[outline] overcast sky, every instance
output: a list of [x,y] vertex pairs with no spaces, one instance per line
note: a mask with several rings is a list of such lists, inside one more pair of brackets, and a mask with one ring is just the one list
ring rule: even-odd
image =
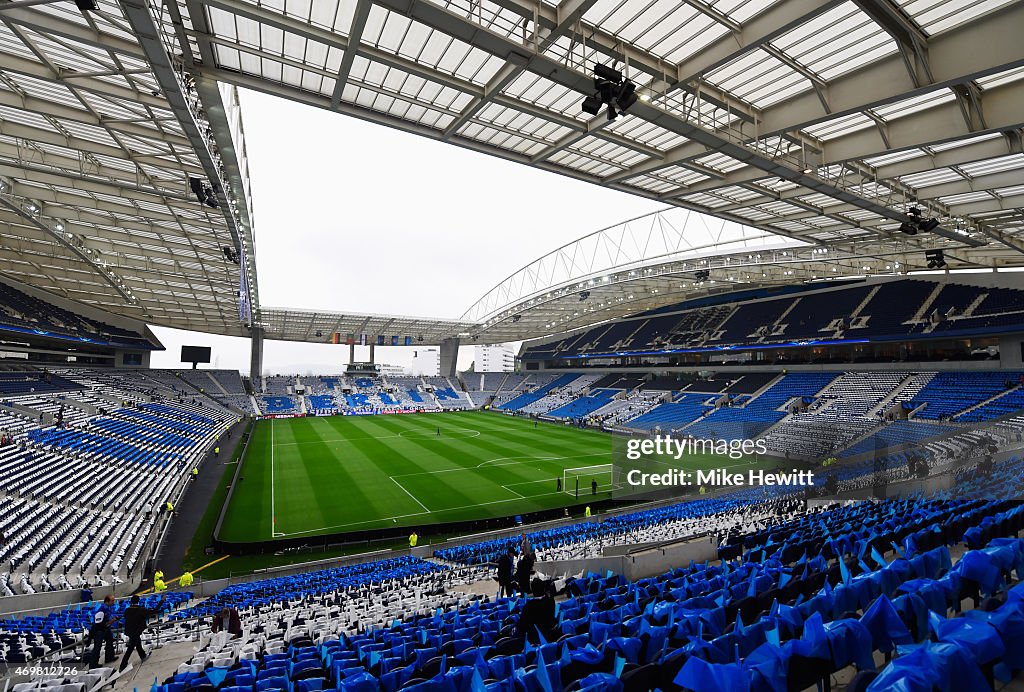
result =
[[[253,198],[258,279],[261,305],[436,317],[458,317],[495,284],[534,259],[585,234],[664,207],[654,202],[364,121],[244,90],[241,95]],[[338,372],[347,358],[348,347],[266,341],[263,370],[276,373]],[[153,356],[152,367],[178,367],[181,343],[213,345],[214,367],[248,370],[248,340],[153,328],[168,350]],[[412,348],[377,348],[377,361],[408,365]],[[473,354],[464,347],[458,366],[467,368]]]

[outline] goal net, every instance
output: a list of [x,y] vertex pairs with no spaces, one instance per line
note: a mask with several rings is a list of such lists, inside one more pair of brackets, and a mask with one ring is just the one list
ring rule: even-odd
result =
[[613,464],[601,464],[580,467],[568,468],[563,470],[562,488],[563,492],[574,496],[578,493],[581,498],[593,494],[593,483],[597,482],[597,493],[612,491],[616,488],[616,471]]

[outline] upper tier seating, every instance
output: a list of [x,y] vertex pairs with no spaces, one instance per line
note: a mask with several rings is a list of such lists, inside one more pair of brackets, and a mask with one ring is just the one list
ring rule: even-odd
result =
[[54,392],[81,389],[80,385],[47,371],[20,371],[16,372],[0,372],[0,395],[10,395]]
[[0,283],[0,329],[6,327],[48,336],[72,337],[107,344],[115,344],[146,349],[153,349],[153,344],[142,334],[85,317],[23,292],[7,284]]
[[527,346],[521,357],[527,361],[555,360],[570,357],[598,357],[619,352],[653,354],[663,351],[710,350],[726,346],[781,344],[809,340],[877,339],[884,340],[915,336],[937,337],[946,334],[980,333],[1024,326],[1024,290],[986,287],[914,278],[830,288],[812,287],[774,297],[767,291],[762,298],[751,298],[748,291],[738,302],[690,307],[682,303],[674,313],[663,309],[656,314],[642,315],[598,326],[547,343]]

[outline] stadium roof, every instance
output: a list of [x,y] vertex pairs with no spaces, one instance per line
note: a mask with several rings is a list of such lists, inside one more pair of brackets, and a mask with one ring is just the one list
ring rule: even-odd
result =
[[[390,315],[379,315],[265,307],[261,311],[261,321],[267,338],[282,340],[331,343],[333,333],[338,335],[342,344],[350,337],[360,344],[360,337],[365,335],[367,344],[377,343],[377,337],[384,337],[386,345],[407,345],[436,344],[448,337],[464,335],[468,336],[474,324],[457,320],[450,320]],[[405,344],[405,337],[410,337],[410,344]],[[398,343],[392,343],[393,336]]]
[[[213,85],[200,95],[190,89],[143,2],[101,2],[99,11],[83,13],[73,3],[0,0],[0,271],[21,281],[93,305],[159,325],[230,334],[247,334],[240,318],[240,286],[251,289],[251,304],[258,306],[244,147],[235,90]],[[213,188],[219,208],[201,205],[188,182],[194,176]],[[225,247],[240,256],[240,265],[228,259]],[[239,283],[242,265],[251,281]]]
[[[524,0],[283,0],[259,4],[246,0],[166,0],[150,8],[141,0],[106,3],[84,17],[68,3],[38,4],[39,0],[0,0],[2,65],[0,164],[12,180],[22,208],[0,212],[16,251],[4,250],[2,268],[31,283],[43,281],[158,323],[238,334],[238,275],[217,253],[234,240],[242,252],[254,320],[261,321],[251,243],[251,211],[241,127],[230,86],[249,88],[397,128],[744,225],[750,234],[770,232],[841,275],[924,266],[924,249],[942,248],[949,268],[1007,268],[1024,266],[1024,155],[1020,144],[1024,115],[1024,3],[995,0],[562,0],[557,4]],[[578,267],[544,284],[528,276],[535,263],[509,278],[527,277],[533,292],[500,283],[465,314],[465,320],[484,323],[470,338],[496,340],[534,335],[556,323],[543,293],[588,275]],[[594,63],[612,65],[637,85],[640,99],[615,121],[583,114],[580,102],[593,91]],[[34,221],[63,217],[109,265],[101,267]],[[186,174],[206,175],[221,202],[220,212],[196,207],[185,180]],[[898,230],[912,204],[943,224],[932,232],[909,236]],[[660,278],[649,278],[622,291],[646,290],[653,305],[683,269],[680,265]],[[642,307],[623,298],[605,317]],[[28,198],[43,202],[39,219],[23,205]]]

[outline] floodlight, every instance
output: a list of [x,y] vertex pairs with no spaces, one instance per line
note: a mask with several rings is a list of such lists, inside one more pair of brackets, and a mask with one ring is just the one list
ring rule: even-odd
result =
[[596,63],[594,69],[594,73],[597,78],[610,81],[616,84],[620,83],[623,79],[623,75],[621,72],[603,64]]
[[623,111],[627,109],[637,101],[636,86],[632,81],[626,80],[620,87],[616,100],[619,110]]
[[98,11],[99,7],[95,0],[74,0],[77,7],[81,12],[94,11]]
[[935,230],[940,224],[939,219],[932,218],[920,222],[918,225],[919,230],[923,232],[929,232]]
[[910,235],[916,235],[918,231],[917,224],[912,222],[903,222],[899,227],[900,232]]
[[946,263],[944,259],[944,252],[940,249],[933,249],[925,251],[925,257],[927,261],[927,266],[931,269],[942,268],[946,266]]
[[593,95],[585,98],[582,105],[582,110],[586,113],[595,116],[599,114],[602,106],[602,102],[598,96]]

